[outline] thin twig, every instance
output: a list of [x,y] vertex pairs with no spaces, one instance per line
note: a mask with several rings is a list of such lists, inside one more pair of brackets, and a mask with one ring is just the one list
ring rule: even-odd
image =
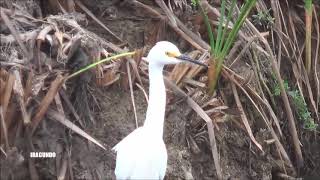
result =
[[143,93],[148,104],[148,101],[149,103],[148,96],[145,90],[140,84],[136,83],[136,85]]
[[9,147],[8,132],[7,126],[4,118],[4,113],[1,105],[0,108],[0,112],[1,128],[4,138],[5,142],[5,148],[8,153]]
[[247,118],[245,114],[239,97],[235,84],[232,82],[231,81],[231,85],[233,93],[237,106],[238,109],[240,113],[240,116],[245,127],[248,133],[250,138],[255,145],[263,152],[264,152],[261,145],[257,142],[253,134],[251,129]]
[[133,107],[135,119],[136,127],[137,128],[139,127],[138,124],[136,109],[134,96],[133,91],[132,83],[131,74],[129,63],[127,60],[126,64],[127,72],[129,81],[130,93]]
[[84,11],[94,20],[101,26],[106,30],[113,36],[118,40],[121,42],[124,41],[115,34],[107,27],[98,19],[96,17],[91,11],[87,8],[78,0],[75,1],[78,6]]
[[78,134],[92,142],[103,149],[106,150],[106,148],[98,141],[85,132],[77,126],[74,124],[69,120],[60,114],[56,111],[49,109],[47,112],[48,117],[51,119],[55,120],[59,122],[65,126],[69,128]]

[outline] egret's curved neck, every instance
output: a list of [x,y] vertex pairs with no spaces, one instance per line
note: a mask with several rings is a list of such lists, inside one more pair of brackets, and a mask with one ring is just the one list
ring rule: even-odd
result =
[[149,102],[146,115],[146,119],[144,125],[145,128],[147,128],[153,132],[152,134],[162,138],[163,134],[163,129],[165,113],[166,101],[166,93],[165,86],[163,78],[163,65],[153,64],[149,64],[149,84],[150,82],[149,89]]

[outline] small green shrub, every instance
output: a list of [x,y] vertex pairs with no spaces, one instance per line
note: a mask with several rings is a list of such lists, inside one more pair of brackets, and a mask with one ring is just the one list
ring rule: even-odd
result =
[[[286,90],[288,94],[292,99],[293,104],[298,116],[299,120],[302,121],[303,125],[303,128],[308,130],[313,131],[317,129],[318,125],[318,124],[315,123],[313,117],[312,119],[311,114],[309,111],[306,103],[300,93],[298,89],[290,90],[290,88],[288,82],[289,81],[284,81],[285,90]],[[276,96],[280,96],[281,93],[280,88],[278,82],[274,87],[274,92],[272,93]]]

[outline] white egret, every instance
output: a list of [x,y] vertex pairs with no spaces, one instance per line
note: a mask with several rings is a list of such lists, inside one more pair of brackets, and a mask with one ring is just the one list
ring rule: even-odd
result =
[[166,102],[166,91],[162,73],[164,65],[169,64],[176,64],[182,62],[187,61],[202,65],[201,63],[194,61],[186,56],[181,54],[178,48],[172,43],[166,41],[162,41],[157,43],[150,51],[146,59],[149,63],[149,78],[150,82],[149,91],[149,102],[146,114],[146,118],[143,126],[138,128],[128,135],[112,149],[117,152],[115,174],[117,179],[163,179],[165,175],[167,164],[167,151],[163,139],[163,130]]

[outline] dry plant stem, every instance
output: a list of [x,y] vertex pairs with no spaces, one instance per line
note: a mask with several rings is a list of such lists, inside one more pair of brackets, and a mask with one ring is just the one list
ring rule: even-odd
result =
[[133,0],[129,3],[133,3],[138,6],[145,9],[151,13],[152,14],[156,16],[160,17],[160,19],[163,19],[164,17],[159,12],[155,10],[151,7],[140,2],[136,0]]
[[8,80],[7,80],[5,89],[3,97],[1,94],[2,99],[1,97],[1,100],[2,108],[4,119],[6,118],[7,109],[9,104],[12,93],[13,88],[15,80],[15,78],[14,74],[10,73],[8,73]]
[[53,100],[58,91],[62,85],[63,81],[64,83],[64,78],[60,75],[58,75],[56,79],[52,82],[50,88],[47,93],[45,97],[42,100],[36,112],[36,114],[32,119],[32,123],[31,136],[35,130],[40,122],[43,118],[49,106]]
[[74,0],[67,0],[67,4],[68,12],[74,12],[75,10],[75,4]]
[[[274,13],[275,20],[274,18],[275,24],[275,30],[276,31],[272,31],[272,35],[274,35],[274,32],[276,32],[276,37],[277,35],[279,40],[277,46],[273,46],[279,48],[278,51],[277,58],[278,56],[278,65],[280,69],[281,61],[281,49],[282,47],[281,42],[283,42],[281,37],[282,27],[281,21],[279,13],[279,9],[280,10],[282,9],[277,7],[280,7],[276,5],[278,5],[277,1],[271,1],[271,7]],[[274,45],[274,40],[273,43]],[[275,50],[274,52],[276,52]]]
[[318,70],[318,63],[320,63],[319,55],[320,47],[320,32],[319,21],[317,17],[316,16],[317,13],[316,12],[315,6],[313,6],[313,9],[315,17],[315,27],[317,34],[317,39],[315,55],[314,62],[314,66],[313,64],[314,70],[314,78],[316,90],[315,89],[316,93],[315,97],[316,105],[316,110],[318,118],[318,122],[320,122],[319,114],[319,110],[320,90],[320,84],[319,80],[318,73],[320,70],[319,68]]
[[59,93],[64,101],[66,105],[69,109],[70,110],[74,117],[79,123],[81,127],[84,127],[83,122],[81,120],[74,107],[70,101],[67,95],[63,89],[62,88],[59,92]]
[[[197,49],[198,49],[203,52],[206,50],[203,48],[189,36],[183,31],[178,27],[176,19],[174,14],[171,12],[163,1],[164,0],[156,0],[156,2],[163,10],[166,14],[169,20],[168,24],[173,28],[173,30],[187,41],[194,47]],[[186,27],[185,29],[187,29]]]
[[64,110],[62,104],[60,96],[59,92],[58,94],[57,92],[54,98],[55,102],[58,112],[64,116],[65,116]]
[[[163,9],[169,19],[168,23],[173,30],[187,41],[194,47],[199,50],[203,52],[204,52],[211,47],[191,31],[177,18],[175,16],[168,8],[162,0],[157,0],[158,5]],[[151,7],[142,3],[138,1],[133,1],[130,3],[133,3],[138,6],[145,9],[146,10],[152,14],[158,17],[164,21],[165,17]]]
[[[304,77],[304,79],[306,88],[309,96],[311,107],[312,107],[312,111],[314,112],[317,119],[319,118],[318,115],[317,110],[315,109],[317,109],[314,98],[312,89],[310,83],[309,77],[303,65],[301,69],[302,70],[301,74],[303,75],[300,75]],[[302,97],[304,97],[302,93],[301,95]],[[303,98],[304,100],[305,102],[305,99]],[[301,91],[300,92],[301,94]]]
[[28,162],[29,172],[31,180],[38,180],[40,179],[38,173],[36,169],[35,162],[34,164],[35,159],[33,158],[28,158]]
[[245,47],[240,49],[242,49],[240,53],[238,55],[233,61],[230,65],[229,68],[231,68],[233,64],[235,64],[244,54],[249,48],[254,40],[256,40],[256,37],[251,37],[253,38],[250,38],[249,42],[245,43],[247,45],[243,46]]
[[145,90],[140,84],[137,83],[135,84],[143,93],[147,103],[149,102],[148,97],[148,96]]
[[40,40],[42,42],[46,41],[45,40],[46,35],[51,31],[54,30],[54,27],[50,25],[48,25],[42,29],[39,33],[36,39],[37,41]]
[[276,174],[276,177],[279,177],[280,179],[291,180],[296,180],[297,178],[290,176],[286,174],[280,173],[280,172]]
[[285,106],[287,116],[289,125],[289,129],[292,139],[294,147],[295,155],[298,168],[303,167],[304,162],[300,145],[300,143],[297,132],[294,118],[291,107],[290,106],[289,100],[284,87],[283,81],[281,77],[280,71],[278,67],[277,62],[268,43],[268,42],[264,37],[260,35],[259,31],[253,26],[249,20],[245,20],[247,24],[252,27],[252,29],[254,32],[259,38],[262,41],[270,55],[271,62],[272,64],[272,68],[275,74],[280,87],[281,92],[281,96]]
[[[1,78],[1,74],[0,77],[0,95],[1,93],[0,98],[2,98],[2,94],[4,94],[5,87],[5,83],[3,79]],[[0,99],[0,104],[2,104],[1,100]]]
[[139,127],[137,117],[136,107],[135,104],[135,100],[133,92],[132,81],[130,68],[128,60],[126,63],[127,72],[129,81],[130,93],[132,103],[133,107],[135,120],[136,128],[138,128]]
[[55,29],[54,28],[52,25],[47,25],[49,26],[44,27],[39,33],[36,39],[37,49],[38,47],[37,52],[37,60],[39,72],[42,73],[42,69],[40,53],[41,51],[40,52],[41,45],[45,40],[46,35],[51,31]]
[[1,105],[0,108],[0,114],[1,126],[1,130],[0,135],[2,135],[2,132],[4,137],[5,143],[5,148],[8,153],[9,148],[10,150],[9,146],[8,133],[7,133],[8,131],[4,117],[4,113]]
[[67,153],[66,151],[62,154],[64,154],[63,157],[61,166],[59,170],[58,177],[57,175],[57,180],[65,180],[66,176],[68,161]]
[[24,124],[26,125],[30,123],[30,117],[27,112],[24,99],[24,88],[23,88],[21,79],[19,71],[16,68],[13,72],[15,76],[15,81],[14,88],[13,88],[16,95],[17,99],[19,103],[20,109],[21,111]]
[[88,9],[78,0],[75,1],[78,6],[84,11],[94,20],[108,32],[118,40],[121,42],[124,41],[116,35],[107,27],[98,19],[96,17],[92,12]]
[[201,46],[202,49],[203,47],[203,50],[199,49],[200,50],[203,52],[204,50],[209,49],[210,49],[210,46],[198,36],[187,28],[178,18],[174,16],[176,20],[177,24],[181,29],[184,32],[190,37],[191,37],[191,39]]
[[306,33],[305,42],[306,46],[305,53],[305,64],[307,72],[308,76],[309,75],[311,71],[312,55],[311,57],[312,53],[311,48],[312,48],[311,43],[312,43],[311,39],[312,27],[312,0],[309,0],[310,3],[311,1],[311,7],[307,8],[306,6],[305,9],[305,27]]
[[56,111],[49,109],[48,108],[47,114],[49,118],[55,120],[59,122],[65,126],[69,128],[81,136],[92,142],[103,149],[106,150],[106,148],[98,141],[82,130],[77,126],[71,122],[71,121],[60,114]]
[[73,169],[71,157],[72,153],[70,152],[72,152],[70,147],[69,146],[65,149],[68,149],[66,150],[68,154],[67,153],[68,163],[68,170],[70,171],[68,171],[70,176],[70,180],[74,180]]
[[32,80],[34,77],[33,71],[30,71],[28,74],[28,75],[25,87],[24,88],[24,96],[23,98],[26,105],[28,103],[27,99],[28,100],[32,93]]
[[9,62],[6,62],[0,61],[0,66],[5,67],[10,67],[15,66],[21,69],[26,70],[30,70],[30,68],[26,66],[22,65],[23,64],[26,62],[11,62],[13,63]]
[[245,114],[239,97],[235,84],[231,82],[231,85],[233,93],[237,106],[238,109],[240,113],[240,116],[245,127],[248,133],[250,138],[255,145],[263,152],[264,152],[261,145],[257,142],[253,134],[251,129],[247,118]]
[[7,157],[8,157],[6,152],[5,151],[2,146],[0,146],[0,150],[6,158]]
[[59,1],[56,1],[58,6],[59,6],[60,9],[63,14],[66,14],[67,12],[67,10],[63,7]]
[[[170,74],[169,78],[173,81],[174,81],[180,88],[182,84],[181,83],[182,79],[187,76],[188,70],[192,68],[193,66],[193,65],[185,63],[183,63],[175,65],[173,69]],[[189,52],[188,56],[194,59],[197,55],[199,51],[194,51],[190,53]]]
[[172,23],[173,26],[177,26],[177,24],[173,14],[164,2],[163,0],[155,0],[156,2],[162,9],[165,13],[169,19],[169,22]]
[[131,58],[126,58],[130,64],[133,70],[134,74],[134,78],[132,78],[132,82],[135,82],[135,78],[137,78],[139,83],[142,85],[143,85],[142,82],[141,77],[139,73],[138,66],[137,62],[133,59]]
[[26,47],[23,43],[20,37],[18,32],[17,31],[14,27],[12,23],[9,19],[7,15],[1,7],[0,10],[0,15],[6,25],[9,29],[11,33],[17,41],[24,54],[25,57],[29,60],[31,58],[28,51]]
[[186,98],[188,104],[193,110],[197,112],[200,117],[205,121],[207,125],[210,142],[212,153],[213,158],[215,166],[217,173],[217,178],[220,180],[222,179],[222,174],[220,165],[218,152],[216,142],[214,130],[214,127],[211,119],[197,103],[184,92],[167,78],[164,78],[165,82],[176,94],[185,98]]

